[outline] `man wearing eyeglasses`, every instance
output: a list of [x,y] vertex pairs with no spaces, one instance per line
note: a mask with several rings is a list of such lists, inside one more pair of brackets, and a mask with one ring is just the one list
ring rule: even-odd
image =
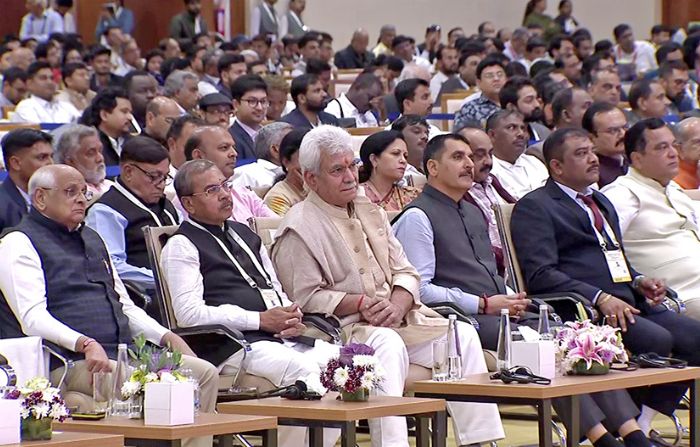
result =
[[224,95],[220,93],[213,93],[203,96],[198,104],[203,117],[207,125],[214,125],[222,127],[225,129],[229,128],[230,119],[233,113],[232,101]]
[[454,128],[461,128],[468,122],[478,122],[483,126],[490,115],[500,109],[500,103],[499,94],[506,81],[506,75],[504,66],[500,59],[493,57],[487,57],[478,64],[476,72],[477,82],[477,87],[481,90],[481,94],[471,97],[462,106],[455,116]]
[[598,186],[602,188],[611,183],[621,176],[627,174],[629,167],[629,162],[625,154],[624,140],[627,128],[627,120],[624,113],[615,105],[605,102],[592,104],[584,114],[582,120],[582,127],[589,132],[599,163],[599,177]]
[[145,125],[142,134],[155,140],[163,146],[167,145],[166,138],[171,125],[180,115],[180,111],[176,102],[169,98],[162,96],[158,96],[149,102],[146,108]]
[[85,223],[98,232],[104,240],[117,272],[122,280],[135,282],[141,285],[148,291],[154,289],[154,283],[142,229],[145,226],[165,226],[178,224],[181,220],[174,206],[164,195],[164,188],[173,181],[169,174],[170,161],[168,151],[153,139],[141,136],[130,138],[124,145],[120,157],[120,174],[115,183],[88,211]]
[[256,159],[254,141],[258,132],[262,127],[262,123],[266,118],[267,109],[269,105],[267,97],[267,85],[259,75],[245,75],[240,77],[232,84],[231,89],[236,118],[234,123],[229,130],[236,144],[236,150],[240,159]]

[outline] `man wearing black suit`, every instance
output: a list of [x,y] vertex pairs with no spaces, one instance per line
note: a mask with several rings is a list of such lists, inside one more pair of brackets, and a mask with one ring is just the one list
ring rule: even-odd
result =
[[52,156],[52,137],[48,134],[38,130],[25,128],[19,128],[11,131],[3,137],[1,144],[3,151],[3,159],[8,176],[0,186],[0,233],[7,228],[17,225],[28,212],[30,204],[30,197],[28,193],[28,182],[33,173],[41,167],[53,163]]
[[[616,210],[604,195],[589,187],[598,181],[599,164],[587,132],[577,128],[557,129],[544,143],[544,155],[551,177],[544,186],[524,196],[515,206],[512,218],[512,235],[529,293],[576,292],[592,302],[611,325],[621,327],[624,344],[633,354],[653,352],[686,360],[691,365],[700,365],[700,322],[670,311],[662,304],[666,291],[663,281],[644,277],[636,272],[626,260]],[[641,393],[638,398],[643,405],[639,422],[645,432],[649,433],[651,420],[656,412],[671,415],[686,389],[681,383],[654,387],[654,392]]]
[[338,119],[334,116],[323,111],[326,107],[328,94],[326,93],[320,80],[316,75],[308,74],[295,77],[291,85],[291,95],[296,107],[292,112],[282,117],[281,121],[286,122],[297,128],[312,128],[322,124],[338,125]]
[[355,69],[364,68],[370,66],[374,59],[373,53],[367,51],[369,43],[369,36],[366,30],[358,29],[353,34],[350,45],[335,54],[334,60],[335,66],[339,69]]
[[242,75],[231,86],[231,90],[236,119],[234,123],[229,129],[236,145],[236,150],[240,159],[256,159],[254,140],[258,132],[262,127],[261,123],[265,120],[269,103],[267,96],[267,86],[264,80],[258,75]]

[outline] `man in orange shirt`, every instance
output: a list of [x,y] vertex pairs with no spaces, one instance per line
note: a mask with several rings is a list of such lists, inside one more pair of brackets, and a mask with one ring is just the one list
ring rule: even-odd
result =
[[678,150],[680,162],[678,175],[673,180],[684,189],[696,189],[700,188],[700,178],[698,174],[698,163],[700,160],[700,118],[694,117],[690,117],[680,122],[676,127],[676,136],[678,143]]

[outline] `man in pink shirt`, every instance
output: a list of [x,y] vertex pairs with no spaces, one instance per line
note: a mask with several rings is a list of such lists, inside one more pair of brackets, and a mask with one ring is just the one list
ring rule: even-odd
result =
[[[195,129],[185,145],[185,156],[187,161],[195,159],[206,159],[215,163],[229,181],[233,175],[237,159],[236,145],[230,133],[225,129],[218,126],[205,126]],[[246,188],[236,188],[231,190],[233,202],[232,219],[237,222],[248,225],[248,218],[253,217],[277,217],[254,192]],[[173,203],[183,216],[188,215],[177,198]]]

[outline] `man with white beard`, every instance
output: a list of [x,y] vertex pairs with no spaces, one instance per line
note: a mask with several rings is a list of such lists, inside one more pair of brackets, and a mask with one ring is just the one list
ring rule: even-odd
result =
[[76,124],[63,129],[55,143],[55,154],[56,162],[70,165],[79,171],[85,179],[88,189],[93,195],[91,202],[96,200],[109,189],[113,182],[106,179],[106,166],[102,152],[102,145],[98,132],[95,128]]

